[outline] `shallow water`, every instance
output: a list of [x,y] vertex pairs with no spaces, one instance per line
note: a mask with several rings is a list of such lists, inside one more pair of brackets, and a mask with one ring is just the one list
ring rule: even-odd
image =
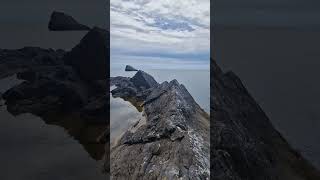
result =
[[[123,133],[124,133],[133,126],[139,121],[143,121],[145,118],[143,114],[143,112],[140,112],[141,110],[128,101],[126,101],[121,98],[113,98],[110,92],[110,105],[111,109],[110,114],[110,138],[111,146],[114,146],[120,138]],[[111,91],[113,88],[115,87],[111,87]]]
[[[89,135],[96,136],[93,132],[97,132],[102,131],[103,127],[87,126],[80,123],[74,123],[76,119],[67,116],[65,117],[57,116],[58,120],[63,120],[64,124],[57,121],[52,125],[46,124],[42,119],[31,114],[24,114],[16,116],[11,115],[7,110],[5,105],[1,102],[0,111],[0,150],[1,148],[0,158],[2,162],[0,166],[1,170],[0,177],[1,180],[41,179],[55,180],[59,179],[78,180],[97,179],[106,180],[106,175],[102,173],[102,160],[104,152],[104,146],[100,144],[89,143],[85,140]],[[0,92],[2,93],[14,85],[21,83],[13,76],[0,80]],[[81,133],[85,138],[79,138]],[[83,129],[84,126],[88,128]]]

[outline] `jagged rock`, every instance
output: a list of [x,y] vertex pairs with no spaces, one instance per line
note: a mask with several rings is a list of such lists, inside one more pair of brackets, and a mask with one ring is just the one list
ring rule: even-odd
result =
[[98,27],[94,27],[93,29],[88,32],[78,45],[65,55],[64,60],[65,62],[75,68],[83,79],[90,80],[101,80],[106,79],[107,71],[107,58],[109,58],[109,35],[107,31]]
[[138,71],[138,70],[129,65],[126,65],[125,70],[126,71]]
[[110,80],[110,86],[114,86],[114,85],[118,88],[113,89],[111,92],[113,97],[121,97],[126,99],[131,97],[135,97],[136,100],[140,101],[145,100],[146,97],[150,94],[152,90],[158,86],[158,84],[151,75],[148,74],[142,71],[138,71],[135,75],[135,76],[131,78],[117,76],[119,77],[111,77]]
[[225,73],[219,68],[214,60],[211,60],[211,73],[213,78],[210,79],[211,83],[211,127],[210,145],[211,155],[211,173],[210,178],[214,180],[240,180],[244,179],[249,180],[282,179],[310,180],[315,179],[320,179],[320,173],[298,153],[293,149],[273,126],[266,115],[255,101],[250,95],[240,80],[234,73],[230,72]]
[[66,52],[62,50],[44,49],[36,47],[23,47],[25,48],[14,50],[8,50],[4,49],[0,51],[0,78],[2,78],[15,74],[19,72],[25,71],[31,68],[39,66],[45,66],[49,65],[53,66],[58,65],[62,65],[63,63],[62,57],[63,57],[65,53]]
[[64,13],[54,11],[51,15],[51,16],[48,27],[50,31],[77,31],[86,30],[90,30],[90,28],[77,22],[74,18]]
[[[21,84],[10,89],[4,93],[3,98],[5,99],[8,106],[8,110],[13,114],[30,113],[38,115],[42,115],[47,112],[52,111],[69,111],[81,107],[85,102],[86,104],[88,94],[86,92],[86,88],[76,76],[72,69],[65,69],[65,72],[69,74],[63,79],[60,79],[56,77],[62,68],[53,67],[51,68],[35,68],[26,72],[19,73],[18,77],[24,78],[26,81]],[[73,81],[69,81],[70,78]]]
[[[146,124],[141,125],[136,131],[132,132],[129,129],[121,138],[119,144],[111,149],[111,171],[112,179],[174,179],[209,179],[209,120],[208,116],[193,99],[183,85],[179,84],[177,80],[173,80],[170,82],[165,82],[159,85],[153,85],[148,92],[142,89],[137,88],[137,94],[145,92],[145,96],[141,96],[145,102],[143,105],[146,116]],[[127,91],[128,86],[122,86],[125,84],[131,86],[133,85],[129,83],[114,83],[120,91]],[[123,78],[116,79],[120,81],[128,81]],[[138,77],[140,79],[141,73]],[[130,98],[137,98],[135,96]]]
[[147,73],[143,71],[140,70],[130,79],[137,88],[146,89],[156,87],[158,84],[154,79],[152,76]]

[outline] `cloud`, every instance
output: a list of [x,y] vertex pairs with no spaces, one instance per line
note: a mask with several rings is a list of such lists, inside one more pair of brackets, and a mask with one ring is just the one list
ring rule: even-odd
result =
[[115,54],[128,53],[140,54],[163,53],[163,55],[174,54],[184,54],[186,57],[190,54],[208,54],[209,58],[210,40],[210,0],[111,0],[110,5],[110,15],[111,49],[111,53]]

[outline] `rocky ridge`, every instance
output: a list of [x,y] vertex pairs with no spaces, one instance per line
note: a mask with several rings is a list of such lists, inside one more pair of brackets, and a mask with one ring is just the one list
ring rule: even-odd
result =
[[213,78],[211,78],[211,130],[210,134],[211,166],[211,179],[218,180],[265,180],[269,179],[282,180],[313,180],[320,179],[320,173],[296,151],[295,151],[273,126],[266,115],[260,107],[250,95],[238,77],[232,72],[224,73],[218,66],[214,60],[211,60],[211,74]]
[[142,71],[138,71],[135,76],[131,78],[121,77],[115,77],[110,79],[110,85],[114,85],[118,87],[111,91],[112,96],[116,97],[136,99],[143,102],[143,107],[146,118],[146,123],[138,123],[140,127],[135,127],[134,130],[130,129],[121,137],[117,145],[111,149],[111,168],[111,179],[148,179],[209,179],[209,116],[194,100],[185,87],[176,80],[159,84],[154,80],[152,76]]

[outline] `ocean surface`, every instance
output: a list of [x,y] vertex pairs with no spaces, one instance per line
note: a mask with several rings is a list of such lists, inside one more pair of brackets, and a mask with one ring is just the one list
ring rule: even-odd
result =
[[[67,130],[58,124],[54,125],[47,124],[39,117],[29,114],[25,114],[14,116],[8,112],[3,100],[0,101],[0,147],[1,151],[0,156],[1,161],[0,168],[1,169],[0,178],[2,180],[44,179],[49,180],[65,179],[72,180],[86,180],[90,179],[101,180],[105,180],[106,176],[102,174],[102,161],[93,155],[97,150],[91,146],[84,146],[72,137],[70,130],[77,131],[76,128]],[[6,90],[15,85],[22,82],[14,76],[0,80],[0,93],[4,93]],[[91,148],[91,152],[87,150]]]

